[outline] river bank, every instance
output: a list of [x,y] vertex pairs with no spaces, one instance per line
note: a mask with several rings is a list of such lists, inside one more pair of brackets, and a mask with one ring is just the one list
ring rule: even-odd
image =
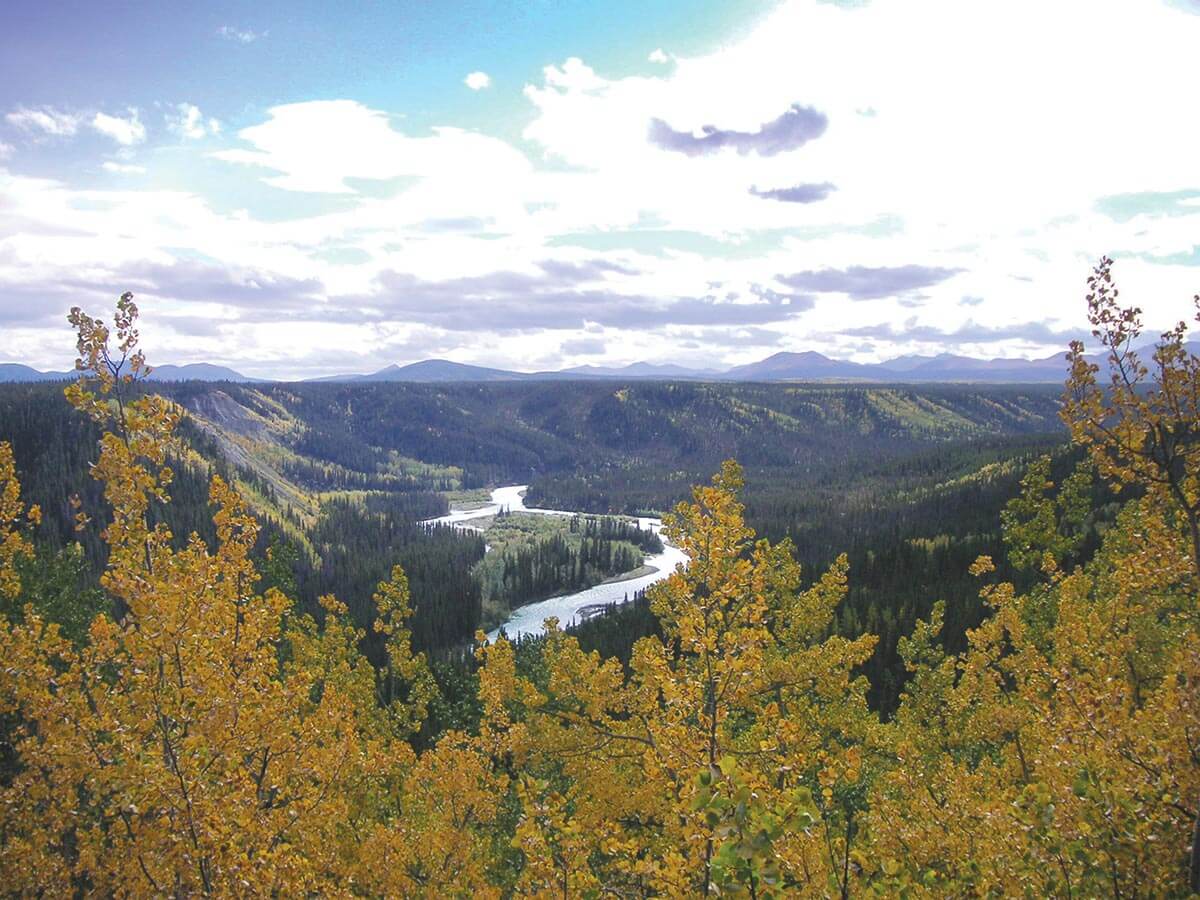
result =
[[[641,567],[583,590],[546,599],[516,608],[502,624],[487,635],[493,641],[502,630],[509,638],[542,633],[544,620],[550,617],[556,617],[563,626],[579,618],[581,608],[625,603],[638,592],[667,577],[679,566],[686,563],[686,554],[663,539],[663,552],[646,556]],[[575,511],[544,509],[524,506],[524,495],[528,485],[509,485],[492,490],[489,503],[472,509],[452,509],[451,513],[428,521],[460,527],[475,527],[472,521],[494,516],[501,511],[570,517],[589,514]],[[661,533],[661,520],[654,517],[636,517],[639,527]]]

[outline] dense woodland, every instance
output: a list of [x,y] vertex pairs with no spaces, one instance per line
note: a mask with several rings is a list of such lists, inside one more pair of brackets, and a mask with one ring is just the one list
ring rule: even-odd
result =
[[[196,531],[211,542],[205,484],[214,471],[239,485],[263,524],[256,555],[273,545],[305,610],[320,612],[318,597],[334,592],[370,636],[373,586],[398,562],[408,572],[414,596],[413,642],[416,649],[457,660],[478,627],[490,627],[513,605],[597,582],[633,562],[626,558],[583,569],[565,546],[513,551],[506,576],[498,558],[481,567],[482,543],[471,535],[421,527],[416,521],[446,512],[445,490],[530,479],[529,504],[597,512],[664,512],[732,455],[745,464],[747,519],[758,533],[773,540],[791,538],[807,579],[847,552],[855,575],[835,628],[848,636],[874,632],[881,641],[864,669],[871,677],[871,703],[886,712],[895,705],[905,674],[897,643],[940,599],[947,602],[946,640],[957,649],[985,611],[966,567],[979,553],[999,554],[1000,513],[1032,458],[1052,451],[1059,469],[1069,465],[1057,413],[1061,391],[1052,387],[731,385],[629,383],[212,385],[194,382],[154,386],[187,409],[180,426],[188,462],[178,466],[172,505],[163,511],[176,536]],[[98,536],[104,513],[97,486],[86,474],[96,427],[70,408],[56,385],[2,385],[0,389],[0,439],[11,440],[27,496],[46,511],[38,536],[49,552],[81,539],[94,587],[107,553]],[[75,533],[70,498],[77,492],[96,517],[91,527]],[[629,648],[651,623],[627,629]],[[369,636],[369,655],[378,658],[378,640]]]
[[[556,508],[627,512],[668,510],[731,451],[761,458],[768,443],[773,464],[746,468],[746,516],[757,532],[773,540],[789,538],[808,578],[847,552],[854,576],[834,627],[843,635],[876,634],[881,640],[863,670],[870,678],[872,707],[893,710],[906,676],[898,643],[939,599],[947,602],[946,642],[958,650],[986,611],[966,567],[981,553],[1001,554],[1000,514],[1033,457],[1052,451],[1058,471],[1070,464],[1056,412],[1061,391],[1041,386],[984,388],[950,385],[918,389],[861,386],[588,384],[413,385],[399,384],[258,386],[187,383],[155,386],[188,409],[179,427],[187,453],[177,465],[172,504],[156,511],[179,537],[195,531],[212,541],[205,486],[212,472],[240,485],[263,524],[255,554],[263,561],[270,545],[288,567],[270,566],[309,611],[319,613],[319,596],[334,592],[367,634],[367,654],[378,660],[379,642],[371,633],[373,588],[398,562],[407,570],[414,597],[413,644],[419,650],[457,660],[479,626],[491,628],[511,605],[599,582],[635,560],[624,558],[584,571],[563,547],[515,550],[506,575],[496,559],[481,567],[482,543],[471,535],[420,526],[419,520],[446,512],[443,490],[477,483],[486,471],[503,482],[533,476],[527,501]],[[87,470],[98,431],[61,398],[61,385],[0,385],[0,439],[11,440],[27,497],[45,511],[37,537],[44,559],[80,540],[89,566],[77,571],[79,581],[94,590],[108,552],[99,535],[107,511]],[[525,456],[476,469],[475,449],[494,441],[500,462],[516,431],[527,436],[539,455],[532,467]],[[620,450],[601,435],[616,408],[631,404],[642,442]],[[455,457],[410,457],[431,432],[448,434]],[[95,522],[76,533],[71,498],[76,494]],[[575,389],[580,408],[566,420],[561,406]],[[380,407],[395,415],[396,428],[385,431]],[[629,627],[625,656],[643,630]],[[303,454],[319,447],[334,448],[328,458]],[[368,415],[368,425],[351,427],[357,411]],[[674,424],[650,428],[654,414]],[[664,434],[692,449],[680,451]]]
[[[1061,414],[1072,444],[1049,430],[1051,398],[1013,389],[989,400],[966,388],[907,395],[901,429],[895,392],[868,388],[766,389],[750,418],[768,423],[750,466],[727,460],[665,518],[665,535],[688,555],[689,565],[609,614],[522,643],[462,641],[483,599],[469,571],[484,555],[480,537],[418,524],[446,503],[433,492],[516,475],[510,465],[414,453],[408,436],[384,443],[381,423],[356,434],[365,446],[326,460],[305,454],[304,388],[248,389],[247,405],[203,387],[142,391],[132,297],[123,295],[111,327],[73,311],[88,378],[66,390],[67,409],[29,388],[6,393],[0,456],[0,869],[11,894],[451,896],[1190,896],[1200,891],[1200,516],[1200,361],[1186,350],[1183,324],[1145,361],[1129,351],[1140,333],[1138,312],[1120,308],[1107,259],[1089,279],[1089,315],[1111,358],[1102,374],[1075,344]],[[679,465],[725,449],[725,437],[675,455],[618,410],[635,391],[607,384],[570,421],[614,416],[637,451],[598,460],[629,479],[590,477],[561,434],[528,457],[544,498],[591,484],[595,505],[648,505],[651,485],[671,491]],[[637,536],[579,519],[573,540],[601,554]],[[280,470],[380,476],[370,487],[299,485]],[[827,404],[820,428],[777,409],[799,396]],[[861,483],[852,479],[850,432],[862,436]],[[688,403],[709,404],[732,396],[691,385]],[[454,418],[441,389],[429,389],[426,408]],[[40,426],[64,441],[37,456]],[[775,453],[813,461],[791,471]],[[678,438],[689,415],[666,414]],[[532,428],[511,415],[496,429]],[[667,385],[644,395],[678,400]]]
[[662,541],[652,531],[639,528],[636,522],[610,517],[578,516],[566,517],[513,513],[503,510],[485,530],[486,538],[493,552],[478,563],[475,570],[484,595],[485,611],[481,626],[489,630],[499,625],[514,607],[561,593],[583,590],[610,578],[639,569],[647,553],[662,552]]

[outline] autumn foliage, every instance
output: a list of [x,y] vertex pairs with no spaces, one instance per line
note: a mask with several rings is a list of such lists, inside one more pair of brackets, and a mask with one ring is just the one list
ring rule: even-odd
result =
[[[1063,417],[1087,461],[1059,486],[1045,461],[1034,462],[1003,518],[1010,565],[1028,576],[1023,589],[997,579],[986,556],[972,567],[991,613],[959,654],[940,644],[941,606],[902,643],[910,678],[897,714],[886,722],[868,707],[861,669],[875,638],[842,639],[832,627],[850,575],[844,560],[805,582],[789,544],[755,540],[738,501],[743,475],[732,461],[666,520],[665,532],[691,559],[651,592],[660,633],[637,642],[628,665],[587,652],[552,621],[536,655],[519,655],[510,642],[478,640],[479,729],[421,734],[438,689],[424,658],[410,648],[408,583],[398,566],[374,597],[387,660],[371,666],[341,603],[328,596],[318,620],[276,589],[257,592],[256,523],[231,485],[214,477],[210,494],[217,541],[177,540],[153,513],[169,496],[172,474],[167,462],[180,410],[138,385],[149,371],[139,350],[133,297],[122,296],[112,326],[73,310],[82,379],[66,391],[73,405],[107,427],[93,469],[111,507],[105,586],[113,611],[96,617],[83,640],[69,640],[30,603],[0,625],[0,719],[16,763],[0,782],[0,883],[11,895],[283,896],[1187,896],[1200,889],[1200,362],[1186,350],[1184,325],[1167,332],[1148,360],[1139,359],[1140,314],[1120,306],[1107,259],[1089,280],[1089,314],[1108,356],[1105,375],[1074,345]],[[0,595],[21,599],[16,565],[39,513],[23,508],[10,448],[0,443]],[[1071,568],[1094,477],[1121,486],[1124,500],[1091,561]]]

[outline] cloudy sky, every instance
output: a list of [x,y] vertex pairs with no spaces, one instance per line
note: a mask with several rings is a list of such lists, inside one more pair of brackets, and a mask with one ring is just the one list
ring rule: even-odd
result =
[[0,20],[0,360],[63,369],[74,355],[65,313],[74,304],[99,313],[125,289],[138,295],[152,362],[223,362],[253,376],[304,377],[374,369],[434,357],[528,370],[643,360],[723,367],[793,349],[868,362],[910,352],[1043,357],[1086,332],[1082,294],[1090,264],[1103,252],[1116,256],[1123,292],[1158,330],[1185,316],[1200,285],[1200,0],[612,0],[608,2],[399,2],[332,6],[299,0],[192,4],[86,4],[9,0]]

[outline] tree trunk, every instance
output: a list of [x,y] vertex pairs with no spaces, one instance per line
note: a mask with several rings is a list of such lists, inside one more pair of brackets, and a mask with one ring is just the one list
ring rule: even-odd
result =
[[1194,823],[1190,857],[1190,876],[1189,881],[1190,889],[1193,893],[1200,894],[1200,798],[1198,798],[1196,819]]

